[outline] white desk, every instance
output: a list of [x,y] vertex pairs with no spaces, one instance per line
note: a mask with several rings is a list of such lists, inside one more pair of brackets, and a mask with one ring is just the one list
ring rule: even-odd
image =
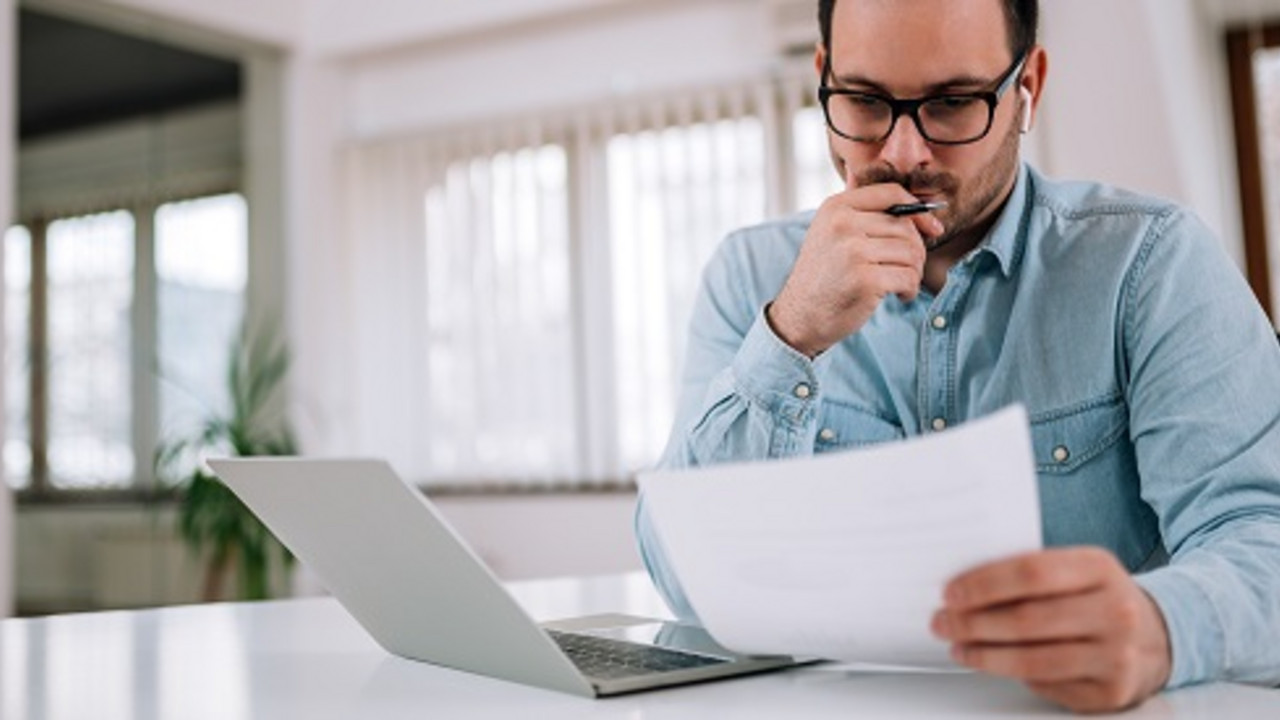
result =
[[[7,620],[0,624],[0,716],[7,720],[198,718],[237,719],[518,718],[824,718],[1063,717],[1063,713],[1011,682],[974,675],[877,674],[818,666],[601,700],[590,700],[466,674],[391,656],[380,649],[332,598],[316,598],[260,603],[237,603]],[[611,610],[660,617],[667,614],[643,575],[511,584],[514,595],[540,620]],[[1230,685],[1212,685],[1163,694],[1124,716],[1133,718],[1280,719],[1280,692]]]

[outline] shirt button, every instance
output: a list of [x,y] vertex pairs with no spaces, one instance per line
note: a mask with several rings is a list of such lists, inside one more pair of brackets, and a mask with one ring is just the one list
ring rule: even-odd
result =
[[939,432],[945,430],[947,426],[947,421],[943,418],[939,417],[934,419],[933,418],[931,425],[934,430]]
[[932,320],[932,327],[937,330],[944,330],[948,327],[948,322],[945,316],[941,315],[935,315]]
[[836,439],[836,432],[830,428],[822,428],[819,433],[819,438],[826,442],[830,442]]
[[794,387],[793,393],[796,397],[802,399],[806,399],[810,397],[812,393],[812,391],[809,385],[805,383],[801,383]]
[[1070,457],[1070,453],[1068,448],[1064,446],[1057,446],[1052,452],[1053,459],[1059,463],[1065,463]]

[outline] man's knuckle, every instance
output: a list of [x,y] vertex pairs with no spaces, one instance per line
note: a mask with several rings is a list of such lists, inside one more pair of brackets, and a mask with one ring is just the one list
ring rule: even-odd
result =
[[1023,558],[1014,565],[1014,578],[1022,587],[1040,587],[1048,578],[1047,568],[1033,558]]
[[1120,603],[1113,612],[1113,622],[1117,631],[1124,637],[1130,636],[1138,630],[1141,620],[1141,609],[1138,604],[1130,600]]
[[1104,548],[1095,546],[1084,547],[1084,555],[1091,561],[1100,564],[1110,564],[1114,556]]
[[927,251],[923,242],[912,243],[912,258],[913,266],[917,267],[922,272],[927,259]]
[[860,268],[864,268],[872,265],[869,256],[869,246],[864,238],[856,238],[857,241],[849,243],[845,246],[845,256],[850,264]]
[[867,280],[869,287],[874,288],[878,296],[882,296],[893,290],[893,278],[891,273],[887,272],[881,266],[869,266],[867,273]]
[[828,221],[833,217],[838,214],[838,210],[843,207],[844,201],[837,195],[833,195],[824,199],[819,205],[817,215],[828,219]]
[[855,213],[845,208],[840,208],[831,215],[829,227],[841,237],[847,237],[861,234],[861,226]]
[[1135,674],[1142,662],[1141,653],[1138,647],[1131,643],[1121,643],[1115,654],[1118,674],[1126,677]]

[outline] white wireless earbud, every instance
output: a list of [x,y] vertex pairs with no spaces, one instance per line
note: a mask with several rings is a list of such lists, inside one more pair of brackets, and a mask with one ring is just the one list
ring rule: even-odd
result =
[[1030,132],[1032,125],[1032,96],[1029,90],[1025,87],[1020,87],[1019,89],[1022,102],[1022,114],[1020,128],[1020,132],[1024,134]]

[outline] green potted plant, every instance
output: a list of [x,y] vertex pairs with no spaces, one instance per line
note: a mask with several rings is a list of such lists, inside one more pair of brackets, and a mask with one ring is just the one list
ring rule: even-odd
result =
[[205,561],[202,594],[204,600],[222,599],[225,581],[233,569],[237,572],[240,600],[264,599],[271,595],[270,580],[276,560],[288,569],[294,558],[203,462],[206,456],[296,455],[295,440],[278,407],[290,360],[285,346],[268,332],[250,333],[245,326],[232,345],[227,373],[230,407],[226,414],[213,412],[201,422],[199,431],[190,437],[164,442],[157,449],[155,457],[156,477],[175,479],[179,495],[178,531],[185,544]]

